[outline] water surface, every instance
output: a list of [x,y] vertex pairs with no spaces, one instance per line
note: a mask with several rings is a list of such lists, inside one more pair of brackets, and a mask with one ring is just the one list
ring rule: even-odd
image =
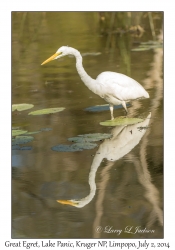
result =
[[[21,146],[32,147],[25,150],[12,150],[12,238],[21,238],[163,238],[163,91],[162,68],[163,52],[161,48],[143,51],[131,51],[142,42],[153,40],[146,17],[142,21],[146,31],[140,38],[129,34],[118,35],[110,37],[102,33],[102,27],[99,21],[99,14],[94,12],[26,12],[12,12],[12,104],[23,103],[35,104],[33,110],[55,107],[66,107],[63,112],[40,116],[28,116],[29,110],[12,112],[12,127],[23,129],[31,132],[46,129],[38,134],[33,134],[34,140]],[[105,104],[104,100],[91,92],[81,81],[76,71],[74,58],[66,57],[41,66],[42,62],[57,51],[58,47],[68,45],[77,48],[83,55],[83,64],[88,74],[95,78],[103,71],[114,71],[126,74],[140,82],[150,95],[150,99],[135,101],[130,104],[129,111],[129,116],[134,117],[144,116],[143,124],[132,125],[127,127],[101,127],[100,122],[110,119],[110,111],[92,112],[84,111],[91,106]],[[112,139],[97,142],[98,146],[93,149],[76,152],[57,152],[50,149],[56,144],[68,144],[67,138],[89,133],[108,133],[113,135]],[[55,202],[57,200],[66,200],[75,199],[80,200],[88,196],[85,205],[80,208]],[[124,111],[122,108],[114,110],[114,117],[125,115]],[[161,19],[155,19],[156,31],[158,35]]]

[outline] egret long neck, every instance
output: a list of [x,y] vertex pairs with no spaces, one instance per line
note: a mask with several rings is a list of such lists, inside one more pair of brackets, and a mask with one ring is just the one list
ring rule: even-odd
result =
[[88,88],[95,93],[96,93],[96,84],[95,80],[88,75],[84,69],[82,63],[82,57],[80,53],[78,52],[80,51],[75,50],[74,57],[75,55],[76,61],[76,67],[79,75],[81,79]]

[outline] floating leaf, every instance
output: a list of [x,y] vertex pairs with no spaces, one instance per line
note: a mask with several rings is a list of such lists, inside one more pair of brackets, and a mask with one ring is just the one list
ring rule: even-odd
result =
[[96,147],[97,145],[98,144],[88,142],[84,143],[76,143],[71,146],[76,145],[76,147],[80,148],[81,150],[88,149],[92,149]]
[[112,135],[110,134],[95,133],[93,134],[89,134],[79,135],[76,137],[69,138],[68,141],[75,142],[74,144],[70,145],[66,145],[60,144],[53,147],[52,146],[52,150],[62,152],[70,152],[81,151],[87,149],[92,149],[96,147],[98,145],[90,142],[92,142],[99,141],[104,139],[112,137]]
[[61,107],[59,108],[50,108],[38,110],[30,112],[28,115],[41,115],[53,113],[60,112],[64,110],[66,108]]
[[40,131],[51,131],[53,129],[51,128],[44,128],[40,129]]
[[75,143],[71,145],[66,145],[60,144],[53,147],[51,149],[55,151],[64,152],[68,152],[83,151],[85,149],[92,149],[96,147],[97,145],[98,144],[94,144],[92,143],[87,142],[85,143]]
[[12,127],[12,130],[17,130],[21,127]]
[[25,135],[30,135],[39,133],[43,131],[51,131],[53,129],[51,128],[43,128],[37,131],[29,132],[25,133]]
[[[83,109],[86,111],[95,112],[99,112],[109,110],[109,104],[105,104],[103,105],[98,105],[90,107]],[[121,105],[116,105],[115,104],[114,109],[119,109],[124,107]],[[128,107],[131,105],[128,103],[125,105]]]
[[90,56],[88,55],[93,56],[97,56],[103,54],[100,52],[88,52],[86,53],[82,53],[82,56]]
[[67,145],[59,144],[60,145],[53,146],[51,149],[55,151],[64,152],[68,152],[81,151],[80,149],[75,146],[71,145]]
[[12,148],[12,150],[30,150],[33,148],[30,146],[25,146],[21,147],[18,145],[13,145]]
[[140,47],[132,49],[132,51],[146,51],[151,49],[151,47]]
[[94,134],[89,134],[79,135],[76,137],[69,138],[68,141],[76,142],[80,143],[87,142],[93,142],[102,140],[108,138],[112,137],[112,135],[111,134],[107,134],[103,133],[105,134],[99,133],[92,133]]
[[109,120],[102,122],[100,122],[100,125],[107,126],[119,126],[130,125],[142,122],[144,120],[140,118],[132,118],[121,116],[119,117],[118,117],[113,120]]
[[12,136],[15,136],[27,133],[27,131],[21,130],[15,129],[17,130],[12,130]]
[[35,138],[31,136],[17,136],[13,139],[12,140],[12,145],[24,144],[29,142],[33,140]]
[[42,131],[32,131],[34,132],[28,132],[24,134],[26,135],[30,135],[40,133]]
[[142,42],[137,48],[132,49],[132,51],[142,51],[158,48],[162,48],[163,46],[163,44],[161,42],[157,41],[150,41],[146,42]]
[[12,150],[19,150],[20,148],[20,146],[18,145],[12,145]]
[[19,110],[17,111],[21,111],[33,108],[35,106],[32,104],[28,104],[22,103],[24,104],[13,104],[12,107],[12,111]]
[[32,148],[32,146],[24,146],[19,149],[21,150],[31,150]]

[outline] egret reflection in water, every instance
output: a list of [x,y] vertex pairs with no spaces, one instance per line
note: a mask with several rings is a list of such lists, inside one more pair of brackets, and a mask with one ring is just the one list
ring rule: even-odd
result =
[[81,208],[88,204],[93,198],[95,196],[96,190],[96,186],[95,179],[97,170],[101,163],[104,158],[111,162],[114,162],[121,158],[131,151],[140,141],[145,133],[150,121],[151,113],[150,113],[144,121],[138,124],[131,125],[125,126],[116,126],[112,131],[112,138],[108,139],[107,139],[100,145],[98,150],[96,153],[92,163],[89,175],[89,181],[90,191],[89,195],[84,198],[77,200],[58,200],[56,201],[62,204],[65,204]]

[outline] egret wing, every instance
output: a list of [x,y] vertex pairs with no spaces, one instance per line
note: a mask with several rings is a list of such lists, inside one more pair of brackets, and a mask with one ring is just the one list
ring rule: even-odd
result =
[[144,97],[146,98],[150,96],[148,94],[144,89],[138,82],[131,78],[125,75],[119,73],[111,72],[103,72],[98,76],[96,80],[97,80],[99,87],[99,91],[105,96],[112,96],[120,100],[125,101],[139,98]]

